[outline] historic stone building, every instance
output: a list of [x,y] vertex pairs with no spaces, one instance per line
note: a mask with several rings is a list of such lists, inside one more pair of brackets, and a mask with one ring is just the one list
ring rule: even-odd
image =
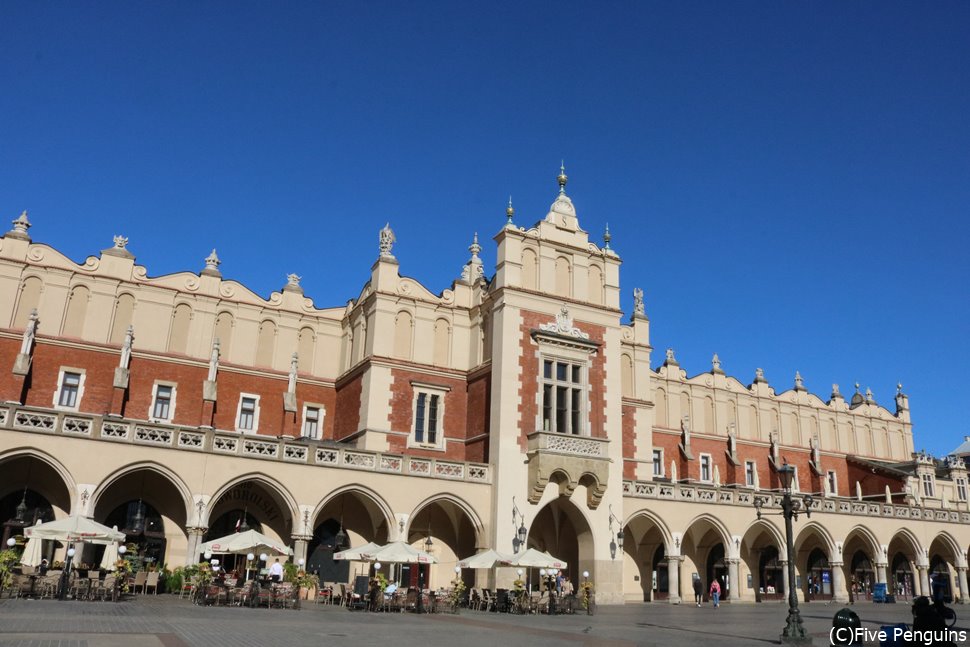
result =
[[[890,582],[891,589],[928,592],[931,580],[965,600],[970,525],[965,464],[915,454],[908,402],[901,388],[890,411],[857,390],[847,401],[835,385],[826,400],[806,390],[797,374],[791,388],[775,390],[759,370],[750,384],[725,374],[716,355],[709,370],[690,377],[669,349],[658,370],[651,369],[649,323],[639,288],[631,317],[620,311],[620,257],[609,245],[597,246],[582,229],[562,175],[549,213],[532,227],[518,227],[511,206],[497,235],[494,275],[486,275],[477,238],[457,281],[438,294],[400,273],[390,228],[383,229],[370,279],[346,306],[318,309],[293,276],[266,300],[221,273],[215,250],[200,271],[154,277],[136,263],[125,238],[79,264],[29,236],[26,212],[0,241],[0,517],[8,537],[34,521],[78,512],[125,530],[141,557],[175,565],[196,561],[200,542],[245,524],[281,538],[330,579],[349,576],[349,566],[330,559],[338,537],[349,534],[351,544],[402,538],[423,547],[430,536],[439,564],[430,568],[433,587],[452,579],[455,560],[489,546],[508,553],[522,548],[519,539],[569,561],[572,577],[588,569],[602,602],[680,599],[691,591],[691,578],[723,577],[731,601],[781,598],[788,585],[776,470],[784,461],[795,466],[797,491],[813,494],[812,515],[796,521],[798,587],[804,596],[846,598],[850,583]],[[465,572],[483,584],[507,585],[511,574]]]

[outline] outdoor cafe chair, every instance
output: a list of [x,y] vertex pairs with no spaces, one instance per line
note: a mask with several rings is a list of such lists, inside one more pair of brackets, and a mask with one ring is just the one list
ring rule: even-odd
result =
[[144,594],[147,581],[148,573],[145,571],[140,571],[135,574],[134,581],[132,589],[134,593],[138,594],[138,588],[141,587]]
[[292,608],[296,596],[298,592],[292,583],[285,583],[277,584],[272,587],[272,606],[279,608]]
[[186,580],[183,580],[179,593],[179,600],[187,593],[191,599],[197,587],[198,580],[198,576],[192,576]]
[[143,587],[143,592],[147,594],[147,588],[153,588],[153,593],[157,595],[160,572],[156,571],[151,571],[148,575]]
[[37,588],[42,598],[52,598],[56,597],[62,571],[59,570],[55,571],[49,571],[47,576],[37,581]]
[[101,581],[97,590],[96,595],[99,600],[103,601],[110,598],[114,602],[116,595],[117,575],[109,574]]

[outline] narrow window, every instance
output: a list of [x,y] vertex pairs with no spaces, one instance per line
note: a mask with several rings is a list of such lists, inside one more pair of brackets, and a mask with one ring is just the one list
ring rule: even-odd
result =
[[754,487],[755,483],[755,463],[752,461],[746,461],[745,466],[745,484],[750,487]]
[[425,421],[426,417],[425,413],[427,394],[425,393],[419,393],[417,400],[415,420],[415,441],[418,443],[424,443],[424,438]]
[[77,401],[81,379],[81,375],[78,373],[64,372],[60,389],[58,404],[61,406],[73,408],[77,406]]
[[933,479],[932,475],[928,474],[923,474],[922,477],[924,496],[930,497],[934,497],[934,488]]
[[830,494],[835,495],[837,494],[837,489],[836,472],[833,470],[829,470],[827,473],[828,486]]
[[968,496],[967,489],[967,480],[964,478],[957,478],[957,485],[958,499],[961,501],[967,501]]
[[711,480],[711,456],[703,453],[700,458],[700,468],[701,472],[700,475],[701,481],[708,482]]
[[431,395],[429,399],[428,424],[428,432],[427,436],[429,444],[437,444],[437,433],[438,409],[439,395]]
[[316,407],[306,407],[302,435],[307,438],[315,439],[319,439],[320,408]]
[[171,386],[159,385],[156,388],[155,401],[153,409],[153,418],[160,420],[169,420],[173,389]]
[[545,359],[542,366],[542,430],[566,434],[580,435],[585,432],[583,368],[581,364]]
[[256,408],[256,399],[251,397],[243,397],[241,403],[238,426],[239,430],[245,430],[250,431],[254,429]]
[[653,449],[653,475],[656,477],[663,477],[663,465],[662,450],[658,449]]

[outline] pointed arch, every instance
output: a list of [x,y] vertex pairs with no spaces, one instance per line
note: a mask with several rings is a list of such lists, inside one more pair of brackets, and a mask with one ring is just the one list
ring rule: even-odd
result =
[[191,519],[193,510],[191,491],[182,478],[171,469],[159,463],[152,461],[142,461],[126,465],[108,474],[97,487],[91,497],[90,510],[96,510],[99,502],[104,493],[116,482],[128,475],[141,470],[146,470],[156,473],[169,481],[175,488],[182,500],[185,513],[185,519]]
[[395,516],[393,510],[384,498],[374,490],[359,483],[354,483],[334,489],[318,502],[311,515],[311,523],[316,524],[319,516],[327,506],[341,496],[348,494],[355,494],[360,495],[372,503],[384,518],[390,529],[395,523]]
[[[57,459],[44,451],[28,446],[22,446],[9,449],[0,454],[0,465],[8,461],[24,458],[34,458],[44,463],[58,475],[66,488],[69,499],[68,515],[77,507],[77,484],[69,470]],[[17,487],[22,487],[22,483]]]
[[785,540],[780,529],[775,525],[764,519],[754,521],[747,527],[742,535],[742,545],[746,545],[749,539],[753,539],[763,532],[769,535],[775,546],[780,551],[785,549]]
[[210,521],[209,516],[224,495],[233,488],[247,481],[254,481],[264,486],[279,497],[295,528],[296,521],[299,517],[299,507],[291,492],[276,479],[262,472],[250,472],[238,476],[225,483],[213,493],[204,509],[204,515],[201,525],[207,525]]
[[849,545],[850,541],[857,537],[866,545],[874,562],[882,562],[882,553],[879,541],[871,530],[860,524],[854,526],[847,532],[843,541],[843,550],[846,550]]
[[960,545],[948,531],[939,531],[933,538],[928,547],[929,553],[933,553],[933,546],[938,542],[950,552],[950,557],[954,566],[966,566],[966,555],[960,547]]
[[651,510],[645,509],[641,509],[633,513],[623,522],[625,527],[633,524],[639,519],[646,519],[656,527],[660,533],[664,544],[666,555],[675,554],[672,533],[667,525],[660,516]]
[[693,518],[687,525],[683,534],[685,537],[695,525],[706,523],[716,531],[720,536],[725,546],[731,546],[731,533],[720,519],[709,513],[701,513]]
[[795,537],[795,543],[796,551],[801,551],[801,546],[812,536],[816,536],[826,548],[827,555],[832,556],[837,554],[836,547],[836,543],[827,529],[816,521],[810,521],[803,526],[798,532]]

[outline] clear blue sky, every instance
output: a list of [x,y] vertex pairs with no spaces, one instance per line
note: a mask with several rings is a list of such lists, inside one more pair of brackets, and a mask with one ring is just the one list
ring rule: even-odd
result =
[[598,239],[608,221],[622,266],[623,306],[629,311],[633,286],[644,288],[657,364],[670,345],[690,375],[709,370],[711,353],[718,352],[726,371],[748,383],[759,365],[778,392],[789,388],[798,369],[811,390],[826,398],[834,381],[848,394],[857,380],[890,409],[897,379],[910,396],[917,446],[943,455],[969,434],[966,376],[970,370],[970,125],[970,2],[607,2],[603,3],[247,2],[3,2],[0,8],[0,213],[7,222],[29,208],[35,237],[79,260],[106,247],[119,232],[152,275],[199,268],[212,247],[218,248],[224,274],[266,296],[295,271],[318,306],[337,306],[356,296],[377,253],[377,231],[388,220],[396,230],[401,270],[438,292],[459,275],[473,231],[482,235],[489,274],[508,195],[513,194],[519,225],[540,220],[554,197],[559,161],[564,158],[581,224]]

